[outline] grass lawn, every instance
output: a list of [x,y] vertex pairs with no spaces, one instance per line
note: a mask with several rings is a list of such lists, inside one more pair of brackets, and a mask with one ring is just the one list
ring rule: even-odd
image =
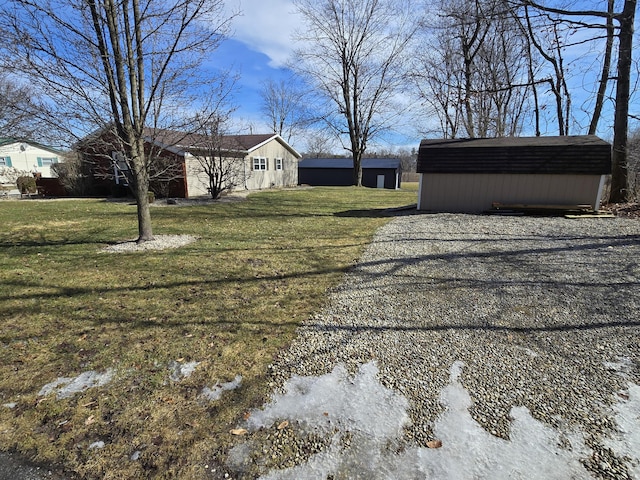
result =
[[[0,201],[0,450],[15,449],[38,461],[58,463],[81,478],[160,478],[205,479],[205,465],[223,465],[226,452],[237,438],[229,433],[250,409],[261,406],[269,396],[267,365],[293,338],[297,325],[322,306],[327,289],[336,285],[370,240],[375,230],[388,220],[383,209],[416,202],[416,186],[397,191],[356,188],[326,188],[259,192],[240,202],[190,206],[153,207],[152,216],[155,234],[193,234],[199,241],[174,250],[118,253],[100,251],[108,244],[135,238],[137,230],[135,205],[94,200],[32,201]],[[38,395],[42,387],[61,377],[72,378],[89,371],[112,372],[111,382],[59,400],[55,393]],[[231,380],[241,374],[242,386],[225,392],[219,400],[205,401],[200,394],[203,388]],[[192,375],[183,379],[170,378],[173,367],[199,361]],[[101,440],[103,448],[94,448]]]

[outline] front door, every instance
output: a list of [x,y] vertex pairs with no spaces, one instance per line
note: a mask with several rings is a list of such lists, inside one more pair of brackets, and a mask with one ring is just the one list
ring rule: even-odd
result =
[[385,180],[385,175],[377,175],[377,188],[384,188]]

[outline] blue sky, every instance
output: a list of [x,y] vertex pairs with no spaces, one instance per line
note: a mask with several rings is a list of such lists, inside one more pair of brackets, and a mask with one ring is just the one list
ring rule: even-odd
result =
[[[285,67],[294,50],[292,36],[302,25],[303,21],[292,2],[287,0],[227,0],[226,7],[228,14],[239,11],[243,12],[233,19],[231,37],[224,42],[213,55],[212,65],[222,69],[232,69],[240,74],[237,93],[235,97],[238,107],[235,116],[241,128],[245,130],[250,126],[254,132],[269,131],[260,113],[261,98],[260,93],[262,82],[269,79],[278,80],[282,78],[290,78],[291,71]],[[407,137],[403,135],[394,134],[368,149],[371,154],[379,147],[388,149],[397,147],[418,149],[420,137],[415,135]],[[305,147],[304,140],[294,138],[292,142],[294,147],[304,152]],[[340,154],[347,153],[337,144],[333,151]]]
[[[293,51],[292,34],[303,25],[302,19],[296,12],[293,3],[288,0],[226,0],[227,13],[242,12],[233,20],[231,38],[225,41],[213,55],[212,64],[224,69],[231,68],[240,74],[238,85],[236,118],[244,130],[250,125],[256,132],[269,130],[259,113],[261,100],[259,92],[262,82],[268,79],[284,78],[290,75],[286,65]],[[572,88],[574,116],[582,128],[574,128],[571,134],[586,134],[587,117],[579,111],[584,103],[590,104],[593,98],[593,93],[583,90],[587,86],[581,77],[582,87]],[[382,147],[390,148],[394,146],[408,148],[417,147],[421,137],[409,127],[404,127],[408,135],[391,135],[386,142],[380,142]],[[599,133],[604,138],[610,141],[612,120],[611,109],[612,103],[608,102]],[[586,68],[594,75],[599,73],[600,65],[595,59],[600,55],[597,50],[590,61],[594,62]],[[552,122],[544,133],[551,135],[557,134],[555,126]],[[303,150],[305,146],[301,140],[292,142],[296,148]],[[604,0],[588,0],[593,6],[600,7]],[[632,113],[638,113],[638,105],[632,102]],[[571,65],[572,52],[567,52],[568,56],[567,60]],[[584,63],[581,68],[573,64],[570,70],[584,68]],[[335,153],[342,153],[339,146]],[[632,121],[631,128],[638,124]],[[577,46],[578,53],[583,47]],[[583,105],[590,111],[591,106]],[[369,150],[373,150],[377,147],[373,145]]]
[[212,63],[222,69],[230,68],[239,74],[237,101],[238,107],[236,115],[241,122],[249,122],[258,130],[266,128],[259,112],[261,100],[259,91],[264,80],[284,78],[290,74],[286,64],[292,53],[292,43],[291,36],[299,23],[293,4],[285,0],[271,0],[267,2],[258,0],[228,0],[226,7],[228,13],[242,11],[233,21],[231,37],[220,46],[212,58]]

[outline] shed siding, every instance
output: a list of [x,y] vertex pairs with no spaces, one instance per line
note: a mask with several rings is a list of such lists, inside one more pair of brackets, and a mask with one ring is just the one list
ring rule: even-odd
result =
[[514,203],[536,205],[540,204],[551,205],[591,205],[593,209],[598,209],[597,200],[593,192],[598,192],[602,184],[600,175],[563,175],[541,174],[537,175],[515,174],[446,174],[430,173],[421,175],[418,204],[418,209],[445,212],[476,212],[489,210],[494,202],[509,204]]
[[384,175],[385,178],[384,183],[384,189],[396,189],[396,183],[399,183],[399,179],[397,180],[397,175],[398,171],[394,169],[363,169],[363,173],[362,182],[363,186],[367,187],[376,188],[377,186],[377,175]]
[[353,169],[328,168],[299,168],[299,183],[314,186],[348,186],[353,185]]
[[[349,158],[325,159],[310,158],[301,160],[298,166],[299,176],[299,183],[316,186],[354,186],[353,169],[353,160]],[[391,159],[364,158],[362,162],[362,186],[376,188],[378,175],[385,175],[384,188],[389,189],[395,189],[400,187],[401,164],[400,160]]]
[[[299,183],[314,186],[352,186],[354,182],[352,169],[334,168],[299,168]],[[384,189],[396,189],[396,183],[400,183],[398,171],[394,169],[377,169],[363,168],[362,179],[362,184],[364,187],[377,188],[377,175],[384,175],[385,179],[384,184]]]

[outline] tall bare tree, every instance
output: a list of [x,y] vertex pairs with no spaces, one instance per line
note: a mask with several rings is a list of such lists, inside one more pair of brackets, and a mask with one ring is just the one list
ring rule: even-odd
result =
[[[625,202],[628,198],[627,143],[628,137],[629,104],[631,93],[631,72],[633,57],[633,41],[635,16],[637,5],[637,0],[623,0],[621,9],[613,12],[609,3],[607,11],[597,10],[573,10],[555,7],[530,0],[524,0],[524,5],[532,7],[540,11],[558,16],[562,21],[570,23],[579,28],[599,28],[607,32],[605,38],[610,39],[611,21],[616,22],[614,27],[617,32],[617,65],[615,103],[613,127],[612,170],[611,192],[609,200],[616,203]],[[601,89],[603,83],[608,81],[608,75],[602,75],[600,81]],[[600,23],[587,21],[590,19],[600,20]],[[606,50],[604,57],[606,62]]]
[[309,80],[310,84],[318,90],[328,102],[328,111],[324,119],[340,138],[345,138],[342,146],[352,154],[354,168],[354,185],[362,186],[361,160],[369,142],[384,130],[398,110],[392,108],[394,99],[404,81],[402,68],[407,47],[415,31],[414,16],[409,0],[295,0],[295,4],[306,21],[304,31],[297,35],[303,46],[298,50],[294,68]]
[[0,72],[0,130],[2,137],[28,138],[41,141],[48,139],[43,137],[42,132],[46,124],[42,118],[44,113],[39,107],[37,97],[31,88],[27,85],[19,83],[11,78],[9,71],[2,69]]
[[422,31],[423,39],[415,55],[416,63],[411,74],[423,102],[429,105],[439,120],[441,133],[446,137],[455,137],[463,133],[468,137],[492,137],[518,134],[526,118],[525,106],[529,92],[528,82],[522,80],[527,76],[526,38],[515,20],[508,13],[499,0],[453,0],[440,3],[438,15],[425,20]]
[[260,93],[262,98],[261,111],[266,117],[274,133],[279,135],[289,142],[293,136],[298,134],[313,122],[313,117],[308,107],[310,93],[301,87],[295,78],[277,80],[269,79],[263,83]]
[[131,184],[137,205],[139,242],[154,239],[148,200],[150,158],[145,151],[146,127],[159,127],[169,119],[177,106],[188,103],[187,94],[193,91],[193,83],[205,77],[197,69],[205,57],[218,45],[226,31],[230,19],[222,14],[222,0],[6,0],[2,20],[3,31],[8,32],[10,41],[5,45],[3,58],[49,97],[49,106],[73,134],[101,127],[110,127],[123,148],[131,174]]
[[305,157],[316,158],[331,157],[333,156],[332,149],[334,145],[334,138],[331,132],[327,131],[324,129],[315,129],[307,131],[305,135],[306,143]]

